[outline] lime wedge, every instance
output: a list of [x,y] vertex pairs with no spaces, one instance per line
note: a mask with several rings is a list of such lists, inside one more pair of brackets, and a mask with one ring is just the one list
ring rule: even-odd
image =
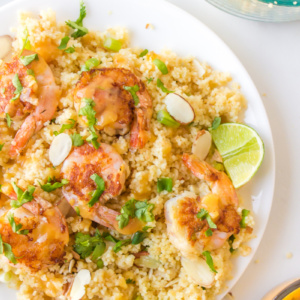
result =
[[258,170],[262,162],[264,155],[264,146],[263,142],[255,130],[248,126],[236,123],[225,123],[220,125],[217,129],[210,131],[214,142],[223,159],[224,166],[228,175],[229,175],[235,188],[240,187],[249,181]]

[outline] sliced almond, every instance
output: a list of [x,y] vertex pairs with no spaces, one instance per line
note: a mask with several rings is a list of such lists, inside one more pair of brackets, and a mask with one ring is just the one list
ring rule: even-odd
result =
[[202,130],[198,132],[195,140],[192,147],[192,153],[197,156],[200,160],[204,160],[207,156],[211,147],[212,142],[212,138],[210,133],[209,132],[205,130]]
[[211,271],[205,260],[199,257],[191,258],[182,257],[181,260],[182,265],[185,270],[194,282],[204,287],[208,288],[212,286],[215,278],[215,273]]
[[79,271],[75,277],[71,288],[70,297],[71,300],[80,300],[85,294],[85,285],[89,284],[91,280],[91,278],[90,271],[86,269],[83,269]]
[[174,93],[171,93],[166,96],[165,101],[166,106],[169,113],[175,120],[182,124],[187,124],[191,123],[194,119],[195,118],[195,114],[193,109],[189,102],[179,95]]
[[205,70],[203,66],[201,65],[197,59],[194,59],[193,62],[195,67],[198,72],[198,74],[200,78],[203,77],[204,73],[205,75]]
[[71,150],[72,146],[72,142],[71,138],[68,134],[62,133],[61,133],[54,138],[51,144],[49,151],[49,158],[53,166],[57,166],[61,164],[69,154]]
[[4,60],[6,61],[10,59],[12,54],[12,38],[8,35],[2,35],[4,36],[0,36],[0,59]]

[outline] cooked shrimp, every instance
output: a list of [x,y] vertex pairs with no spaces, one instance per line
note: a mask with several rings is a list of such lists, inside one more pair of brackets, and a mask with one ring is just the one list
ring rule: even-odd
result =
[[[152,114],[152,101],[150,96],[144,85],[133,73],[126,69],[118,68],[105,68],[101,69],[94,69],[83,73],[73,92],[75,105],[76,110],[79,112],[83,98],[88,98],[94,100],[97,121],[96,128],[110,135],[123,135],[131,131],[130,145],[132,149],[143,148],[149,139],[150,133],[150,122]],[[124,89],[125,86],[130,87],[138,86],[138,90],[136,94],[140,100],[135,104],[132,96],[129,91]]]
[[[191,192],[186,192],[174,198],[167,201],[165,205],[165,214],[168,234],[171,241],[175,247],[179,249],[184,257],[189,257],[199,255],[205,250],[212,250],[221,247],[230,236],[239,232],[241,218],[236,210],[238,203],[238,198],[235,190],[230,180],[225,173],[216,170],[207,163],[198,159],[193,155],[183,154],[183,163],[190,169],[195,176],[210,183],[212,193],[206,195],[203,199]],[[210,228],[206,219],[197,218],[197,215],[203,207],[209,214],[211,219],[215,224],[217,228]],[[208,229],[212,230],[212,235],[208,237],[205,233]]]
[[[91,144],[86,144],[80,147],[74,148],[71,153],[64,162],[61,170],[63,178],[67,179],[70,183],[63,187],[63,194],[73,208],[78,207],[81,216],[92,220],[104,226],[117,230],[122,233],[129,233],[138,231],[134,227],[140,223],[136,220],[131,220],[127,226],[121,230],[116,219],[119,213],[103,205],[111,198],[120,195],[125,185],[125,181],[128,175],[128,166],[114,148],[106,144],[102,143],[97,150]],[[98,175],[105,181],[105,189],[100,197],[98,202],[91,207],[87,204],[91,200],[91,195],[97,187],[94,181],[90,177],[94,174]]]
[[[2,64],[0,71],[0,86],[2,89],[2,93],[0,93],[0,116],[5,117],[6,112],[14,120],[25,119],[21,127],[17,132],[12,143],[9,154],[13,157],[17,155],[23,150],[30,138],[42,128],[44,123],[52,118],[56,110],[60,93],[58,87],[56,86],[53,74],[49,66],[39,54],[37,60],[32,61],[29,65],[25,66],[21,63],[19,57],[15,56],[11,62]],[[10,100],[16,96],[15,92],[17,90],[12,81],[13,77],[17,74],[23,88],[19,97],[15,100]],[[21,56],[26,56],[36,54],[35,52],[24,50]],[[33,71],[34,75],[30,74],[29,70]]]
[[[11,245],[13,253],[17,259],[16,267],[22,268],[25,265],[33,271],[37,271],[55,264],[63,262],[63,258],[65,254],[64,247],[69,243],[69,236],[67,224],[59,209],[48,202],[36,196],[31,202],[27,202],[17,209],[11,209],[8,201],[0,208],[0,233],[4,242]],[[29,230],[29,233],[25,235],[15,233],[9,223],[7,218],[9,214],[13,214],[16,225],[21,224],[22,226],[21,230]],[[13,191],[9,196],[14,199],[17,197]]]

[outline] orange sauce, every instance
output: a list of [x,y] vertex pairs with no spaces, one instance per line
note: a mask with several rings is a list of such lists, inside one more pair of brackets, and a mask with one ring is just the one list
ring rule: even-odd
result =
[[285,300],[300,300],[300,288],[298,288],[284,298],[282,299]]

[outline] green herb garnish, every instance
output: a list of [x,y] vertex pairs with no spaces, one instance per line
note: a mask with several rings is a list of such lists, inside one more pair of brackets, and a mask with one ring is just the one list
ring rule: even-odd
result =
[[144,201],[137,201],[135,204],[136,211],[135,212],[135,216],[140,220],[144,222],[150,222],[154,221],[154,216],[152,212],[155,206],[154,204],[150,203],[149,204],[146,200]]
[[35,79],[35,74],[33,70],[31,69],[27,69],[26,72],[27,74],[33,76]]
[[126,284],[134,284],[137,282],[132,280],[132,279],[126,279]]
[[87,28],[83,26],[83,20],[86,16],[86,8],[82,0],[80,3],[80,15],[78,19],[74,22],[75,21],[66,21],[66,24],[70,27],[75,30],[72,34],[71,36],[76,39],[85,35],[88,33],[88,29]]
[[61,182],[55,181],[55,177],[54,179],[51,179],[49,176],[47,183],[43,185],[40,184],[41,188],[48,193],[53,191],[69,183],[70,182],[66,179],[62,179]]
[[148,78],[146,77],[147,82],[148,84],[154,80],[154,78],[152,77]]
[[132,238],[131,244],[136,245],[142,242],[148,235],[148,233],[142,231],[138,231],[135,233],[134,234]]
[[93,191],[91,200],[88,203],[89,207],[92,207],[95,203],[99,201],[100,196],[101,196],[105,189],[105,184],[104,180],[97,174],[95,173],[89,177],[95,182],[97,187],[95,191]]
[[215,117],[213,121],[211,129],[214,130],[216,130],[219,126],[221,123],[221,117]]
[[10,225],[11,225],[13,232],[14,232],[21,235],[27,235],[29,232],[29,230],[19,230],[23,227],[22,224],[18,224],[18,225],[16,224],[14,219],[14,215],[13,213],[9,213],[7,214],[7,218],[8,220]]
[[205,251],[201,254],[204,256],[205,256],[207,265],[209,266],[211,270],[215,273],[217,273],[217,272],[214,267],[213,260],[209,251]]
[[74,209],[77,215],[80,216],[80,211],[79,207],[76,206]]
[[59,46],[58,45],[58,49],[62,50],[66,49],[68,43],[70,39],[70,37],[66,36],[63,38],[62,39]]
[[243,209],[242,212],[242,218],[240,222],[240,227],[242,228],[246,228],[246,217],[249,215],[250,211],[246,209]]
[[39,60],[38,55],[39,54],[31,54],[33,55],[24,56],[20,56],[20,60],[23,65],[25,66],[29,65],[32,61],[37,60]]
[[163,83],[160,79],[157,79],[157,87],[161,89],[164,93],[174,93],[174,91],[171,91],[166,88]]
[[120,251],[122,247],[130,244],[131,243],[131,239],[124,239],[126,240],[121,240],[117,242],[113,248],[113,251],[116,253]]
[[211,229],[210,228],[205,231],[205,236],[208,237],[212,236],[213,233]]
[[139,57],[144,57],[146,54],[147,56],[148,50],[146,49],[142,51],[139,55]]
[[117,52],[122,48],[122,44],[121,41],[111,38],[106,38],[104,41],[103,45],[104,47],[105,48],[112,51]]
[[231,235],[228,240],[228,241],[230,248],[231,249],[229,249],[232,254],[235,250],[232,246],[235,239],[235,236],[233,235]]
[[23,87],[20,81],[17,73],[16,73],[13,78],[12,81],[13,84],[15,88],[16,88],[14,92],[15,96],[10,100],[13,101],[14,101],[19,98],[21,93],[23,89]]
[[154,59],[153,62],[156,66],[161,72],[161,73],[165,75],[168,74],[168,69],[164,62],[159,59]]
[[118,216],[117,216],[116,220],[118,220],[118,225],[120,229],[121,229],[127,226],[130,218],[134,218],[135,214],[135,206],[136,200],[134,199],[130,199],[132,200],[127,201],[121,209],[121,214]]
[[133,98],[135,106],[137,106],[139,103],[139,98],[136,93],[138,90],[139,92],[139,87],[137,84],[133,86],[124,86],[124,89],[127,91],[129,91]]
[[157,190],[159,193],[163,191],[166,191],[171,192],[173,187],[173,182],[172,178],[159,178],[157,182]]
[[23,53],[24,49],[30,50],[31,48],[30,42],[28,38],[29,34],[28,33],[28,29],[26,28],[24,32],[25,34],[25,39],[23,39],[23,45],[22,47],[19,55],[21,55]]
[[70,124],[63,124],[61,128],[58,132],[56,131],[54,131],[54,134],[55,136],[59,135],[59,134],[64,132],[65,130],[74,128],[76,121],[74,119],[70,119],[68,120],[72,123]]
[[208,211],[202,208],[201,209],[199,213],[197,213],[197,218],[198,218],[202,220],[206,219],[207,223],[208,223],[209,227],[214,229],[218,227],[217,226],[212,220]]
[[83,145],[84,143],[84,141],[81,135],[76,133],[73,134],[69,136],[71,137],[73,146],[78,147]]
[[88,71],[93,68],[98,66],[101,62],[96,58],[90,58],[90,60],[89,58],[81,68],[81,71]]
[[3,147],[4,147],[5,143],[1,144],[0,145],[0,151],[2,151]]
[[75,51],[75,47],[73,46],[69,47],[63,51],[66,53],[74,53]]
[[18,208],[24,204],[33,200],[33,194],[35,190],[35,187],[30,185],[26,188],[28,189],[24,191],[18,187],[15,183],[16,182],[12,182],[12,185],[14,190],[17,195],[17,200],[11,200],[11,207],[16,208]]
[[180,123],[173,119],[168,112],[164,110],[161,110],[157,112],[157,120],[164,125],[170,127],[174,128],[178,128],[180,125]]
[[4,243],[2,239],[2,237],[0,234],[0,254],[4,254],[13,264],[17,264],[17,260],[14,254],[13,254],[11,245],[7,243]]

